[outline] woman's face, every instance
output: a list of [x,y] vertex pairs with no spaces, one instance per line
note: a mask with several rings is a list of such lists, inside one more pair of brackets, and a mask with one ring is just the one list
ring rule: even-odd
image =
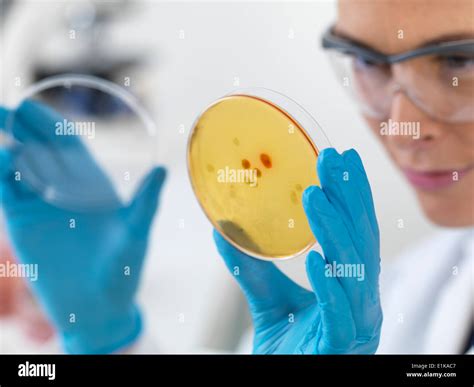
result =
[[[393,98],[389,117],[392,122],[419,122],[420,134],[419,139],[412,135],[382,135],[380,129],[381,120],[365,117],[373,132],[377,135],[392,159],[413,187],[424,211],[431,221],[440,225],[452,227],[474,225],[474,123],[452,124],[437,121],[417,106],[403,93],[396,93]],[[448,41],[461,38],[474,38],[474,3],[470,0],[435,1],[423,0],[386,0],[382,1],[370,0],[339,0],[339,17],[334,31],[386,54],[395,54],[416,48],[428,42],[443,40]],[[412,66],[414,77],[423,77],[424,74],[416,72],[416,59],[412,65],[408,61],[405,66]],[[471,64],[472,70],[467,70],[474,73],[474,64]],[[474,94],[470,103],[474,103]]]

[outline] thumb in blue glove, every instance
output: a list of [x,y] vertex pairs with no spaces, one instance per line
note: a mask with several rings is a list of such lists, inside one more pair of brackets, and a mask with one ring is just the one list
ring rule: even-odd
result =
[[[380,268],[378,227],[370,187],[361,160],[353,149],[340,155],[333,149],[327,149],[320,154],[318,160],[318,173],[322,188],[313,185],[305,190],[303,203],[310,226],[324,252],[324,257],[313,251],[309,253],[306,262],[307,273],[313,291],[302,288],[287,277],[272,263],[255,259],[237,250],[215,231],[214,236],[218,250],[242,289],[247,299],[255,328],[254,353],[317,354],[358,353],[374,353],[378,345],[382,320],[378,288],[378,279]],[[354,276],[340,275],[330,269],[334,267],[351,268],[363,268],[364,278]]]

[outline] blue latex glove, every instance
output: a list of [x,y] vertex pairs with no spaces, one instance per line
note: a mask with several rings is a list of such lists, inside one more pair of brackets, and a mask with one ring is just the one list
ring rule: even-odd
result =
[[[70,353],[110,353],[130,345],[140,334],[142,327],[141,315],[134,301],[146,250],[149,231],[158,204],[159,194],[166,175],[164,168],[156,168],[146,177],[136,195],[129,205],[98,212],[75,212],[55,207],[47,202],[29,187],[28,182],[14,180],[14,170],[20,163],[22,170],[33,166],[41,173],[53,173],[59,166],[70,169],[71,176],[109,196],[114,201],[114,190],[105,176],[79,141],[72,138],[61,138],[45,133],[44,128],[62,120],[56,113],[37,103],[27,101],[20,106],[16,113],[14,136],[22,145],[13,150],[0,150],[0,177],[1,203],[5,212],[8,231],[17,257],[23,263],[38,264],[38,281],[31,282],[34,291],[60,334],[66,351]],[[5,125],[7,110],[0,107],[0,128]],[[70,219],[75,219],[75,228],[70,228]]]
[[[378,280],[380,269],[379,244],[379,232],[370,187],[360,157],[353,149],[340,154],[330,147],[320,154],[317,167],[322,189],[317,186],[310,186],[304,192],[303,203],[310,226],[324,253],[324,257],[312,250],[306,258],[306,268],[313,292],[304,289],[285,276],[273,263],[252,258],[238,251],[215,231],[214,235],[217,247],[226,264],[232,273],[240,273],[236,278],[247,299],[254,325],[254,353],[297,354],[373,354],[378,347],[382,318],[379,296]],[[355,277],[326,276],[326,264],[364,264],[364,278],[361,282]]]

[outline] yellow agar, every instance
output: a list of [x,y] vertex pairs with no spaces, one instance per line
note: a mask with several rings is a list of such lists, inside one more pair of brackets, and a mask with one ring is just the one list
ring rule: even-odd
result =
[[302,206],[302,195],[305,188],[319,183],[316,171],[317,150],[302,127],[283,110],[269,102],[256,97],[244,95],[232,95],[216,101],[196,121],[188,146],[188,167],[194,191],[205,213],[216,229],[231,243],[245,253],[261,259],[278,259],[294,257],[309,249],[315,242]]

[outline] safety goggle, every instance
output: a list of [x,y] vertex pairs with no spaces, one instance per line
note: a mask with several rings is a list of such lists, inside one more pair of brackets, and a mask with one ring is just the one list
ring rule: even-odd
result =
[[418,107],[433,118],[442,122],[457,123],[474,122],[474,39],[467,39],[430,44],[413,50],[393,55],[386,55],[361,44],[337,35],[330,29],[322,36],[322,46],[329,51],[337,75],[345,88],[354,95],[364,114],[377,119],[385,120],[390,117],[393,97],[397,93],[402,92]]

